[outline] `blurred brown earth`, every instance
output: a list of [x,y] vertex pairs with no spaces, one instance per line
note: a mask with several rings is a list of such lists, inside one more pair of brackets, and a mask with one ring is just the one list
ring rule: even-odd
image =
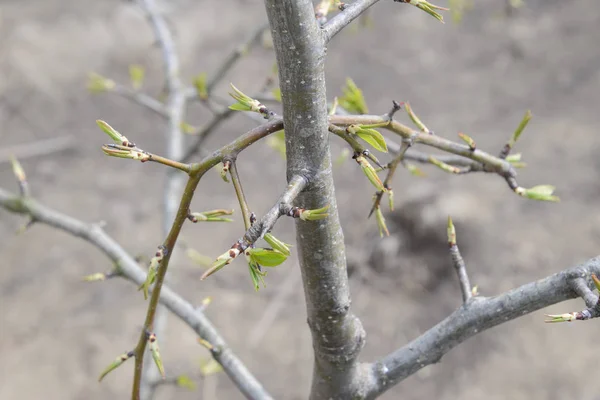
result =
[[[398,210],[387,216],[394,236],[379,240],[374,221],[365,221],[373,189],[351,161],[335,170],[339,206],[349,251],[354,310],[362,320],[369,337],[362,358],[371,361],[402,345],[444,318],[460,304],[460,293],[444,242],[445,218],[451,213],[472,279],[483,295],[493,295],[597,256],[600,236],[598,137],[600,76],[600,3],[594,1],[525,0],[527,5],[507,19],[501,1],[481,0],[460,24],[441,24],[412,7],[383,0],[372,9],[370,28],[351,27],[329,45],[327,70],[329,96],[338,95],[347,76],[363,89],[372,113],[387,112],[392,99],[409,101],[422,119],[438,134],[455,140],[457,131],[472,135],[480,148],[497,153],[528,108],[535,116],[516,147],[529,166],[518,174],[522,187],[548,183],[557,186],[560,204],[543,204],[516,197],[499,177],[488,175],[451,176],[424,166],[426,179],[399,172],[394,182]],[[90,95],[84,88],[89,70],[126,83],[128,64],[138,63],[147,67],[147,92],[157,95],[161,88],[161,58],[143,16],[128,2],[113,0],[2,0],[0,12],[0,149],[62,135],[73,135],[76,149],[23,162],[35,198],[52,207],[89,222],[105,221],[107,231],[133,254],[150,255],[161,240],[161,189],[165,171],[159,166],[105,158],[99,148],[106,140],[93,121],[103,118],[148,150],[160,153],[164,146],[164,123],[152,113],[113,95]],[[25,220],[0,210],[0,400],[129,398],[132,362],[97,384],[98,372],[137,340],[147,303],[131,284],[118,279],[96,284],[83,284],[81,276],[110,269],[109,261],[87,243],[45,226],[36,226],[20,236],[13,235]],[[597,362],[594,346],[598,330],[596,322],[547,326],[543,322],[543,312],[562,313],[583,308],[579,300],[534,313],[477,336],[383,395],[383,399],[512,399],[599,399],[593,375]],[[266,288],[254,293],[244,263],[235,263],[205,282],[198,281],[203,269],[184,259],[172,268],[171,286],[196,305],[210,295],[214,297],[207,313],[237,353],[277,399],[306,399],[311,375],[312,349],[300,281],[296,278],[278,316],[269,327],[257,323],[297,268],[293,260],[269,274]],[[266,17],[260,0],[182,2],[172,7],[170,20],[175,28],[186,80],[203,71],[210,73]],[[268,209],[285,183],[284,161],[264,143],[258,143],[240,157],[241,172],[251,206],[258,216]],[[167,373],[198,376],[200,359],[208,357],[190,329],[171,316],[166,336],[160,342]],[[184,240],[212,258],[230,246],[243,230],[239,215],[234,224],[185,226]],[[257,49],[244,59],[216,91],[224,97],[228,80],[249,93],[259,88],[274,59],[268,49]],[[201,183],[194,201],[196,210],[237,206],[233,190],[214,173]],[[254,125],[238,115],[211,136],[208,149],[222,145]],[[224,373],[213,378],[218,399],[242,399]],[[167,386],[159,388],[157,399],[197,399],[201,394]],[[203,107],[191,105],[188,121],[199,126],[211,117]],[[16,191],[8,162],[0,163],[0,186]],[[284,240],[293,241],[292,221],[282,221],[275,230]],[[334,139],[334,158],[343,146]]]

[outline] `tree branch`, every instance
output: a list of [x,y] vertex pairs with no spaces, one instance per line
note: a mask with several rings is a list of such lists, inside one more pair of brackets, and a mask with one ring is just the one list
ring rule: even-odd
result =
[[401,381],[427,365],[439,362],[442,356],[459,344],[471,337],[490,328],[546,307],[578,296],[571,285],[574,280],[584,280],[587,287],[593,287],[589,276],[600,273],[600,258],[596,257],[576,267],[558,273],[543,279],[522,286],[495,297],[488,298],[475,297],[458,309],[448,317],[416,339],[372,365],[372,371],[376,379],[376,384],[370,388],[367,398],[373,399]]
[[[119,275],[139,285],[146,280],[146,274],[126,251],[97,225],[86,224],[67,215],[60,213],[40,204],[31,198],[23,199],[0,188],[0,206],[11,212],[28,215],[37,222],[43,223],[85,240],[99,249],[112,261],[118,266]],[[237,357],[204,314],[168,287],[163,285],[160,296],[160,302],[190,327],[201,337],[208,341],[219,350],[214,356],[237,387],[250,399],[272,399],[262,386]]]
[[351,4],[346,5],[344,9],[323,26],[323,30],[326,42],[328,42],[345,27],[348,25],[370,7],[380,0],[357,0]]
[[302,176],[309,183],[294,203],[308,209],[317,209],[329,204],[329,215],[326,219],[315,221],[297,221],[296,230],[299,262],[302,273],[309,326],[312,334],[315,360],[310,399],[353,398],[362,383],[357,357],[364,344],[365,334],[360,322],[350,311],[350,298],[345,256],[344,238],[338,215],[331,169],[324,70],[325,44],[322,33],[315,18],[313,6],[311,0],[265,0],[271,31],[278,33],[273,36],[279,70],[279,81],[281,86],[286,142],[287,177]]
[[[167,119],[166,142],[166,153],[168,158],[172,160],[181,160],[184,155],[184,139],[181,127],[184,120],[186,105],[185,89],[180,78],[180,62],[172,35],[166,21],[157,9],[154,0],[137,0],[146,14],[162,53],[164,69],[166,92],[168,96],[164,109],[164,115]],[[183,176],[175,174],[168,170],[165,185],[163,191],[163,216],[162,231],[165,236],[171,232],[175,222],[180,195],[185,181]],[[142,367],[145,350],[145,342],[143,338],[147,332],[142,332],[137,348],[139,352],[136,356],[136,364],[134,380],[134,398],[136,398],[136,391],[137,379],[140,379],[141,398],[148,400],[152,398],[154,393],[154,387],[153,383],[158,377],[157,369],[153,367],[150,359],[145,363],[140,376],[138,372]],[[167,315],[165,310],[159,307],[152,316],[152,301],[149,306],[145,329],[152,327],[153,332],[164,341],[164,334]],[[146,106],[158,112],[160,108],[152,107],[153,102],[144,101]],[[162,266],[166,274],[166,265],[171,254],[167,254]],[[135,100],[140,101],[139,96],[133,96]],[[160,292],[160,285],[156,291]]]

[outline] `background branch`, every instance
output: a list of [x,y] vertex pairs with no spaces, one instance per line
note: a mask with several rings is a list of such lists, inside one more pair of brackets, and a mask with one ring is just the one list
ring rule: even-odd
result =
[[[165,133],[166,145],[166,157],[172,160],[181,160],[184,155],[184,139],[181,127],[184,120],[186,101],[184,87],[180,79],[180,63],[173,37],[165,19],[159,12],[154,0],[138,0],[139,4],[145,12],[161,50],[164,69],[166,92],[168,97],[164,109],[164,115],[167,120],[167,128]],[[163,191],[163,212],[162,235],[167,236],[174,222],[185,177],[167,169],[165,185]],[[147,358],[142,370],[140,393],[140,397],[145,400],[152,399],[155,391],[155,386],[152,382],[159,379],[158,369],[154,367],[151,359]],[[152,322],[152,330],[164,344],[167,315],[166,310],[159,306]],[[141,353],[136,356],[136,375],[134,379],[138,377],[137,370],[141,368],[140,361],[143,357],[145,347],[140,340]],[[144,105],[156,111],[161,111],[153,101],[146,100]],[[167,259],[162,267],[166,270],[166,264],[171,254],[167,254]],[[152,306],[152,302],[149,306],[149,314]],[[139,95],[136,100],[140,101]]]
[[[23,199],[0,188],[0,205],[9,211],[30,216],[37,222],[46,224],[88,241],[104,253],[119,269],[120,275],[138,286],[146,280],[146,272],[141,269],[138,264],[122,247],[103,231],[99,225],[86,224],[69,216],[60,213],[40,204],[31,198]],[[200,336],[220,350],[212,355],[221,365],[226,373],[245,396],[250,399],[272,399],[262,386],[237,357],[204,314],[164,284],[162,288],[159,300],[169,310],[189,326]]]
[[323,27],[326,42],[328,42],[345,27],[358,17],[370,7],[380,0],[357,0],[352,3],[345,5],[344,9],[327,23]]

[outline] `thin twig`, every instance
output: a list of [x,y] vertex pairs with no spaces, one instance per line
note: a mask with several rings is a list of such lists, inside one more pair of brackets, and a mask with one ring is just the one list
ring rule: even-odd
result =
[[[166,21],[158,10],[153,0],[137,0],[146,14],[162,53],[164,68],[166,93],[168,97],[165,107],[161,107],[142,96],[146,106],[155,111],[163,111],[168,123],[166,134],[167,157],[171,160],[177,160],[183,159],[184,148],[181,127],[184,117],[186,102],[184,87],[179,76],[180,64],[172,34]],[[137,400],[140,396],[140,388],[144,393],[144,399],[150,399],[153,395],[153,388],[151,384],[157,377],[156,369],[152,367],[150,361],[143,363],[146,344],[144,331],[151,331],[161,338],[165,330],[166,320],[166,311],[157,307],[158,295],[155,300],[151,299],[148,310],[145,324],[136,348],[135,372],[132,393],[132,399]],[[180,216],[176,218],[179,197],[184,181],[182,176],[167,171],[167,177],[163,193],[163,234],[171,236],[171,232],[177,231],[176,223],[184,223]],[[169,250],[158,274],[162,279],[157,279],[155,291],[160,294],[160,286],[165,278],[168,261],[174,248],[175,235],[173,245]],[[171,166],[184,165],[173,161]],[[137,95],[138,102],[141,96]],[[186,172],[190,172],[189,167]]]
[[453,264],[457,274],[462,294],[463,302],[466,304],[473,295],[472,290],[465,263],[460,253],[460,251],[456,241],[456,231],[452,219],[448,216],[448,226],[447,230],[449,249]]
[[123,85],[119,84],[115,84],[114,88],[113,88],[106,93],[113,93],[118,95],[144,107],[158,115],[162,117],[167,118],[168,114],[167,110],[164,104],[158,100],[146,94],[129,88]]
[[324,34],[326,43],[328,42],[345,27],[358,17],[370,7],[380,0],[358,0],[350,4],[345,6],[343,10],[335,16],[327,23],[322,27]]
[[238,199],[240,206],[241,211],[243,218],[246,231],[251,227],[250,212],[245,196],[241,183],[238,171],[237,172],[236,159],[232,160],[225,160],[229,165],[229,170],[236,195]]

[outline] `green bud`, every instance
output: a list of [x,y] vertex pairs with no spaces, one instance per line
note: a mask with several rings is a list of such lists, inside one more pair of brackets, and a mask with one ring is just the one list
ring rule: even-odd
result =
[[89,73],[87,87],[90,92],[95,94],[105,92],[112,90],[117,86],[115,82],[96,73]]
[[114,144],[108,144],[102,146],[102,150],[106,155],[114,157],[121,158],[137,160],[144,162],[150,160],[150,155],[144,151],[136,148],[131,148],[126,146],[122,146]]
[[441,161],[437,159],[432,156],[429,157],[429,162],[446,172],[455,174],[459,174],[461,170],[457,167],[452,166]]
[[449,11],[449,9],[432,4],[425,0],[394,0],[397,1],[407,3],[412,5],[424,11],[435,18],[440,22],[444,23],[443,16],[434,10],[438,10]]
[[343,96],[339,98],[339,104],[346,110],[351,113],[360,114],[368,114],[368,109],[362,91],[358,88],[352,79],[347,78],[346,82],[346,86],[342,88]]
[[96,120],[97,124],[103,132],[104,132],[113,140],[115,144],[126,147],[131,147],[131,148],[135,147],[135,144],[129,141],[125,136],[121,134],[106,122],[102,120]]
[[102,372],[98,380],[100,383],[104,377],[124,363],[125,361],[134,356],[134,351],[127,352],[121,355]]
[[387,227],[385,221],[385,219],[381,210],[378,206],[375,211],[376,218],[379,230],[380,237],[383,237],[384,235],[388,236],[390,235]]
[[389,189],[388,188],[387,194],[388,192],[388,203],[390,211],[393,211],[394,209],[394,195],[393,190]]
[[138,287],[138,291],[143,290],[144,295],[144,299],[147,300],[150,286],[155,282],[159,266],[164,257],[164,248],[161,246],[153,258],[150,260],[150,264],[145,282]]
[[208,98],[207,83],[207,74],[204,72],[196,76],[193,80],[193,84],[196,90],[197,94],[200,99],[205,100]]
[[530,199],[542,201],[547,201],[556,202],[560,201],[559,197],[553,195],[555,187],[551,185],[539,185],[529,189],[519,187],[514,191],[521,196],[526,197]]
[[447,229],[447,236],[449,245],[452,246],[456,245],[456,232],[455,227],[452,220],[450,216],[448,216]]
[[232,222],[232,219],[223,217],[223,215],[232,215],[235,210],[227,210],[219,209],[217,210],[208,211],[202,212],[194,212],[189,214],[188,217],[191,221],[195,223],[199,221],[208,222]]
[[148,338],[148,344],[154,361],[163,379],[165,379],[165,373],[163,364],[161,358],[157,338],[153,332]]
[[225,253],[221,255],[216,259],[208,270],[202,275],[200,279],[203,280],[214,273],[218,271],[233,261],[233,259],[239,255],[240,251],[237,247],[232,248]]
[[426,133],[430,133],[430,131],[417,116],[413,111],[409,103],[405,101],[404,105],[405,109],[411,120],[422,132]]
[[377,173],[371,164],[366,160],[364,156],[361,155],[356,158],[357,163],[360,165],[363,172],[367,177],[374,187],[379,191],[385,191],[385,189],[382,182],[378,176]]
[[221,163],[217,165],[220,166],[220,170],[219,172],[222,179],[224,181],[228,183],[229,183],[228,175],[229,171],[229,162],[225,163]]
[[476,144],[474,140],[470,137],[467,135],[463,133],[458,133],[458,136],[469,146],[470,150],[474,151],[476,148]]
[[290,256],[290,246],[292,245],[283,242],[270,233],[266,233],[264,236],[264,240],[276,250],[283,254],[287,256]]
[[238,89],[232,84],[230,84],[231,88],[233,89],[233,93],[228,93],[238,102],[229,106],[230,109],[240,111],[250,111],[260,113],[262,114],[265,113],[266,109],[258,100],[253,99],[246,95]]
[[325,205],[327,206],[318,209],[310,210],[302,210],[299,217],[302,220],[307,221],[311,221],[323,219],[327,218],[329,214],[325,212],[329,209],[329,205]]
[[84,281],[88,282],[103,281],[107,278],[105,273],[97,273],[89,275],[88,275],[83,278]]
[[543,322],[550,323],[571,322],[576,320],[577,318],[576,313],[564,313],[566,314],[553,315],[545,314],[545,316],[551,319],[548,319]]
[[513,134],[509,142],[509,146],[512,148],[520,136],[532,117],[532,115],[530,110],[528,110],[525,114],[519,125]]
[[139,65],[130,65],[129,68],[129,72],[130,78],[132,85],[133,88],[137,90],[141,88],[143,84],[145,74],[145,70],[143,66]]

